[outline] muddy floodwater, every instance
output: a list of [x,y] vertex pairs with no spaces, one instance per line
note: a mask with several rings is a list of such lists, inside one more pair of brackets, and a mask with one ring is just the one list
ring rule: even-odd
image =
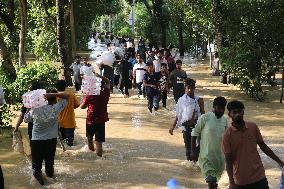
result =
[[[205,189],[206,185],[198,167],[185,165],[185,150],[181,131],[175,129],[174,136],[169,135],[168,130],[174,120],[174,101],[171,94],[169,94],[167,109],[162,109],[151,115],[147,110],[147,100],[138,98],[135,91],[131,91],[132,97],[124,98],[116,89],[110,99],[108,107],[110,120],[106,125],[106,142],[103,147],[105,152],[102,158],[98,158],[93,152],[87,150],[85,138],[85,124],[86,110],[76,109],[76,119],[77,125],[75,141],[75,146],[63,152],[58,144],[55,160],[55,180],[46,180],[47,185],[41,188],[31,176],[31,164],[26,156],[12,151],[12,138],[5,134],[0,136],[0,163],[3,169],[5,180],[5,188],[10,189],[50,188],[59,189],[88,189],[95,188],[111,189],[116,188],[143,189],[153,189],[166,188],[166,182],[171,178],[176,178],[179,183],[187,188],[198,189]],[[229,100],[239,99],[245,103],[245,119],[257,122],[260,128],[265,141],[284,161],[284,105],[279,103],[280,91],[278,87],[267,87],[267,98],[265,102],[257,102],[251,99],[241,92],[237,87],[221,84],[218,77],[211,77],[208,62],[191,60],[187,60],[183,67],[187,72],[189,77],[197,80],[196,94],[204,98],[206,112],[211,110],[213,98],[217,96],[224,96]],[[281,170],[276,163],[262,153],[261,154],[271,189],[278,189]],[[26,155],[30,153],[28,147],[26,125],[22,124],[21,129],[23,136]],[[226,173],[219,182],[219,188],[228,188]]]

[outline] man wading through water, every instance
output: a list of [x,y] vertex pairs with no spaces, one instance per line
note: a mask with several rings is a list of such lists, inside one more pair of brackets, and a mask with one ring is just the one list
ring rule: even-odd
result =
[[101,157],[103,152],[102,147],[102,143],[105,142],[105,123],[110,119],[108,118],[107,105],[109,100],[110,94],[110,81],[105,77],[96,74],[96,77],[98,77],[102,78],[102,84],[101,88],[100,95],[89,95],[85,96],[83,100],[81,106],[80,104],[81,109],[85,109],[88,108],[87,112],[86,125],[86,135],[88,142],[88,146],[91,151],[95,151],[93,140],[93,136],[95,135],[96,149],[96,154]]
[[233,101],[227,104],[227,108],[229,112],[228,114],[232,121],[231,125],[227,128],[223,136],[222,143],[222,150],[225,155],[227,172],[229,177],[230,185],[229,189],[269,189],[268,182],[265,175],[265,170],[262,163],[260,156],[257,149],[257,144],[263,152],[272,159],[277,162],[280,167],[283,168],[284,164],[264,142],[258,126],[253,122],[246,121],[243,119],[244,115],[244,104],[239,101]]
[[186,71],[182,70],[182,62],[181,60],[177,60],[176,63],[176,69],[172,71],[169,77],[169,86],[172,87],[173,87],[173,93],[175,102],[177,103],[180,97],[182,97],[184,94],[185,87],[184,85],[184,81],[187,77]]
[[[220,179],[224,169],[225,163],[224,157],[221,148],[221,144],[222,136],[227,126],[227,120],[224,116],[225,109],[227,102],[224,97],[216,97],[213,102],[213,111],[207,113],[203,115],[199,118],[195,127],[192,131],[191,136],[192,149],[191,155],[193,161],[198,161],[203,176],[208,184],[208,189],[217,189],[217,179]],[[197,158],[197,150],[196,143],[197,137],[201,137],[200,144],[200,149],[199,158]]]
[[191,150],[191,133],[193,128],[194,128],[197,121],[200,116],[205,113],[204,110],[204,103],[203,99],[196,95],[195,94],[195,80],[188,78],[187,78],[184,83],[185,90],[185,94],[181,97],[179,99],[176,106],[176,117],[172,127],[169,129],[169,133],[173,136],[173,131],[177,125],[177,127],[183,127],[183,135],[186,151],[186,156],[188,161],[192,161],[191,154],[190,156]]

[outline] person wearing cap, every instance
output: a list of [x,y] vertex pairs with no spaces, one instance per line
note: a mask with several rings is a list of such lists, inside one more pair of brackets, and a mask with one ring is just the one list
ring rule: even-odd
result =
[[171,73],[169,77],[169,84],[172,88],[173,86],[173,93],[175,102],[177,103],[179,98],[184,95],[185,88],[184,85],[184,81],[187,77],[186,71],[182,70],[182,62],[181,60],[177,60],[176,63],[176,69],[173,71]]

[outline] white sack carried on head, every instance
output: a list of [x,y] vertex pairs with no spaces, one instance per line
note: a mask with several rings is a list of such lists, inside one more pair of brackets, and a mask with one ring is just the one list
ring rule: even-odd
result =
[[115,57],[113,53],[109,51],[106,51],[102,54],[101,59],[103,63],[103,64],[108,66],[113,67],[113,62],[114,64]]
[[104,51],[92,51],[90,55],[90,58],[94,60],[96,60],[100,57],[103,52]]
[[47,102],[44,96],[45,93],[46,95],[46,90],[42,89],[40,89],[36,90],[30,91],[22,95],[23,103],[24,107],[34,109],[34,108],[38,108],[42,106],[47,105]]
[[119,47],[115,47],[113,51],[113,53],[117,54],[120,58],[123,58],[124,57],[124,53],[123,49]]

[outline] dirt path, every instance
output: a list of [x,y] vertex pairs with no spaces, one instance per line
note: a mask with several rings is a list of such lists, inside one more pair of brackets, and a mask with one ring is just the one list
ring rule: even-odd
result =
[[[66,153],[62,153],[59,147],[57,153],[55,167],[57,177],[55,183],[47,185],[46,188],[147,188],[165,188],[167,180],[173,177],[177,179],[180,184],[186,186],[187,188],[202,189],[206,187],[200,173],[200,171],[192,168],[187,168],[183,163],[185,159],[185,151],[182,136],[180,131],[175,131],[174,137],[168,134],[168,128],[172,125],[174,117],[173,106],[173,98],[168,99],[169,110],[164,109],[160,111],[155,115],[150,115],[147,110],[146,105],[146,100],[136,98],[136,96],[125,99],[121,94],[112,94],[109,106],[109,114],[110,120],[107,124],[106,135],[107,141],[105,145],[107,152],[102,159],[98,158],[92,153],[84,149],[85,123],[86,110],[76,110],[76,119],[78,127],[76,131],[77,135],[76,139],[77,145]],[[197,79],[197,94],[205,98],[205,102],[206,112],[211,110],[211,103],[214,97],[222,95],[230,100],[239,99],[245,103],[246,110],[245,115],[246,119],[254,121],[260,126],[263,135],[266,142],[284,159],[284,141],[283,137],[284,129],[284,106],[278,103],[279,93],[278,89],[274,88],[269,91],[267,102],[262,103],[253,101],[243,94],[235,87],[221,84],[216,77],[212,78],[207,64],[200,64],[198,67],[192,68],[188,65],[183,66],[191,78]],[[9,147],[12,143],[0,137],[0,161],[4,169],[7,188],[36,188],[35,182],[29,178],[31,173],[29,162],[28,164],[24,157],[12,152]],[[261,154],[262,155],[268,178],[272,189],[276,189],[279,182],[280,171],[272,160]],[[226,182],[224,178],[220,184],[220,188],[226,188]]]

